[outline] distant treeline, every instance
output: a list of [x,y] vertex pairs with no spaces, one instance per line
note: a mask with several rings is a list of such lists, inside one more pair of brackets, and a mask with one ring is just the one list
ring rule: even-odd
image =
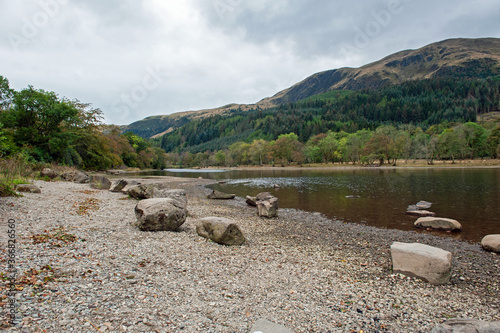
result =
[[261,139],[268,141],[276,140],[281,134],[296,133],[299,142],[304,144],[312,137],[329,131],[336,133],[341,131],[352,134],[362,130],[374,131],[382,125],[400,126],[408,123],[426,132],[432,125],[475,122],[478,115],[500,109],[500,81],[498,77],[485,79],[431,79],[405,82],[399,85],[387,87],[377,91],[334,91],[312,97],[296,103],[291,103],[268,109],[256,109],[252,111],[233,110],[230,114],[213,116],[208,118],[191,121],[162,137],[160,146],[167,151],[176,153],[189,152],[195,154],[200,152],[225,150],[233,143],[241,141],[248,143]]
[[275,140],[268,141],[261,139],[257,139],[249,143],[243,141],[234,143],[224,150],[199,152],[195,154],[189,152],[177,153],[168,153],[167,164],[192,167],[250,165],[304,163],[325,163],[382,164],[386,163],[395,164],[397,160],[424,159],[431,165],[435,159],[454,161],[460,159],[489,158],[498,158],[500,154],[500,126],[490,130],[472,122],[468,122],[450,127],[443,124],[431,126],[425,133],[420,127],[409,125],[402,125],[398,128],[391,125],[384,125],[372,130],[363,129],[353,133],[330,131],[313,136],[305,143],[300,142],[298,135],[294,133],[282,134]]
[[115,126],[107,126],[102,123],[102,111],[91,107],[91,105],[74,100],[61,99],[53,92],[35,89],[31,86],[20,91],[15,91],[9,87],[9,81],[0,75],[0,159],[7,159],[13,157],[19,158],[29,163],[56,163],[91,170],[103,170],[115,167],[126,166],[144,168],[156,168],[161,169],[166,166],[166,152],[158,147],[153,147],[150,142],[132,133],[121,134],[119,128]]

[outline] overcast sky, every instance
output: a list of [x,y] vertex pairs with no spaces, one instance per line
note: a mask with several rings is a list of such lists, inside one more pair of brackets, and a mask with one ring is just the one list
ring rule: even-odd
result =
[[29,86],[55,92],[70,99],[79,99],[103,110],[106,123],[125,124],[153,115],[216,107],[231,103],[254,103],[292,85],[317,72],[342,67],[358,67],[403,49],[415,49],[440,40],[459,37],[500,37],[500,1],[496,0],[341,0],[68,0],[0,0],[0,74],[9,79],[12,88],[19,90]]

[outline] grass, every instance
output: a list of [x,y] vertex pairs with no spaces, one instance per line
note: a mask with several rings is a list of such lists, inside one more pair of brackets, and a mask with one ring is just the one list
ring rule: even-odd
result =
[[39,172],[44,168],[48,167],[60,173],[75,170],[74,168],[63,166],[44,164],[46,163],[36,163],[30,162],[27,156],[23,154],[17,154],[17,155],[4,159],[0,160],[0,197],[15,196],[19,196],[15,190],[15,186],[21,184],[30,184],[36,179],[42,179],[40,180],[50,181],[49,177],[41,178]]
[[18,196],[15,190],[15,186],[21,184],[26,184],[31,182],[34,178],[34,174],[33,165],[29,163],[25,157],[22,154],[0,161],[0,197],[13,196]]

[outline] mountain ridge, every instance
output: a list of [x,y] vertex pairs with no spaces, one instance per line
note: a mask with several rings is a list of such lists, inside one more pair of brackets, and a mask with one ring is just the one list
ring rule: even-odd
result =
[[131,131],[144,137],[158,137],[181,126],[190,120],[219,115],[227,114],[232,110],[241,110],[264,109],[288,103],[296,102],[312,96],[336,90],[373,90],[380,89],[389,85],[415,80],[450,77],[469,78],[483,78],[500,75],[500,38],[479,38],[475,39],[459,38],[453,38],[430,44],[420,48],[400,51],[373,62],[357,68],[346,67],[328,70],[316,73],[270,97],[266,97],[254,104],[230,104],[219,108],[180,112],[163,116],[151,116],[121,128],[124,132]]

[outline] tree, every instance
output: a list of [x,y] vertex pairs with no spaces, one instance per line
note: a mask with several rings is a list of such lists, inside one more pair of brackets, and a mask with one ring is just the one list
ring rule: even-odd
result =
[[269,143],[262,139],[258,139],[260,140],[254,140],[250,146],[249,151],[250,156],[253,163],[256,164],[263,165],[266,157],[269,151]]
[[13,95],[14,97],[14,92],[10,87],[10,85],[8,79],[3,77],[4,76],[0,76],[0,112],[8,109],[12,101]]
[[465,143],[464,137],[459,136],[457,132],[451,129],[444,131],[438,138],[438,148],[439,154],[441,158],[445,157],[450,159],[451,157],[452,163],[455,163],[455,159],[459,156]]
[[250,160],[250,153],[249,155],[250,148],[250,144],[243,142],[236,142],[229,147],[229,153],[232,160],[232,163],[237,165],[241,164],[245,165],[249,164]]
[[48,162],[57,159],[61,159],[69,145],[75,139],[74,134],[71,130],[71,124],[78,122],[78,110],[70,103],[66,101],[60,101],[54,92],[47,92],[43,90],[35,90],[31,85],[28,88],[14,94],[11,107],[7,110],[2,111],[1,117],[6,127],[12,128],[14,131],[13,137],[17,145],[31,147],[28,152],[39,160]]
[[349,135],[345,138],[345,142],[343,145],[343,160],[347,162],[351,162],[354,164],[361,161],[361,157],[363,153],[364,148],[369,140],[373,132],[366,130],[361,130]]
[[[294,133],[290,133],[288,134],[284,134],[280,135],[273,145],[272,149],[272,153],[273,157],[277,160],[281,160],[288,164],[293,161],[294,153],[302,152],[303,146],[298,140],[298,136]],[[304,158],[302,157],[296,154],[295,155],[296,158]]]
[[491,132],[487,139],[486,145],[488,153],[489,153],[492,158],[499,158],[500,156],[499,152],[500,146],[500,125],[493,130]]

